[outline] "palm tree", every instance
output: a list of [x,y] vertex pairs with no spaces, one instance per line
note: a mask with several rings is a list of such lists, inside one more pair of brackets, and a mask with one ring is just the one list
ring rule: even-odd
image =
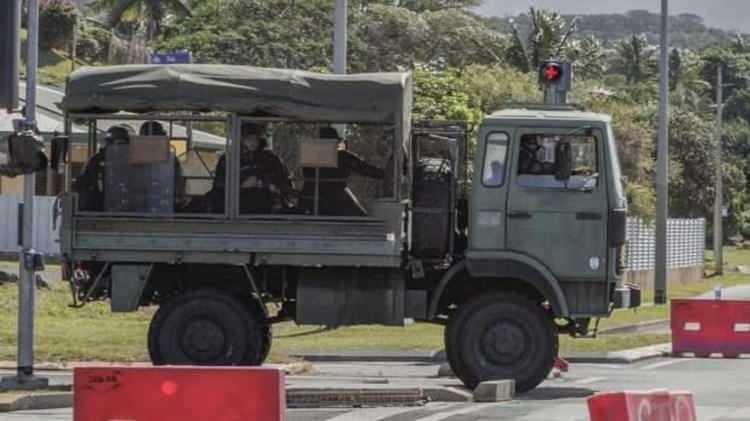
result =
[[711,85],[702,78],[701,72],[704,63],[696,54],[689,51],[682,51],[674,48],[670,54],[670,89],[672,92],[672,98],[677,104],[690,106],[694,110],[698,110],[709,102],[706,95],[711,89]]
[[514,65],[523,71],[533,71],[539,67],[541,63],[560,54],[574,28],[575,21],[569,26],[564,18],[556,12],[541,10],[531,7],[528,17],[530,21],[530,32],[525,38],[515,23],[511,21],[513,39],[509,54]]
[[146,29],[147,38],[150,40],[155,38],[161,31],[164,20],[170,12],[180,15],[190,15],[190,6],[186,0],[95,0],[91,7],[95,10],[107,13],[107,25],[112,28],[122,24],[132,24],[138,27],[144,25]]
[[567,57],[574,65],[576,75],[580,75],[584,79],[600,79],[605,72],[605,67],[607,55],[602,42],[593,36],[587,36],[577,41],[573,42],[568,50]]
[[615,56],[610,69],[615,73],[621,74],[625,76],[628,83],[638,83],[646,81],[656,74],[657,66],[655,58],[655,50],[649,46],[645,35],[633,35],[630,39],[622,40],[617,43],[615,47]]

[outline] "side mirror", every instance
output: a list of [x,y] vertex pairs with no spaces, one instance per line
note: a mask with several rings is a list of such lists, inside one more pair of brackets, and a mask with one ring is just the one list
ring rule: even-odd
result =
[[25,131],[9,135],[8,140],[9,162],[10,166],[17,168],[20,173],[28,174],[46,169],[48,164],[48,159],[44,151],[44,146],[43,139],[32,131]]
[[555,147],[555,179],[561,181],[566,181],[570,179],[572,175],[572,164],[573,159],[571,146],[569,142],[558,142]]
[[68,162],[69,138],[66,136],[55,136],[51,141],[50,166],[56,173],[59,168],[61,163],[67,164]]

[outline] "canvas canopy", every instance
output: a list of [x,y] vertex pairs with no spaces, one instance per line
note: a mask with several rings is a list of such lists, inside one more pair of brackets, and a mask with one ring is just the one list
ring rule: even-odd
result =
[[81,69],[73,73],[68,80],[66,94],[60,105],[61,109],[70,113],[108,112],[203,111],[233,112],[245,115],[269,115],[305,121],[376,123],[396,124],[403,127],[409,125],[412,96],[411,76],[407,73],[387,73],[344,75],[321,74],[294,70],[222,65],[127,65]]

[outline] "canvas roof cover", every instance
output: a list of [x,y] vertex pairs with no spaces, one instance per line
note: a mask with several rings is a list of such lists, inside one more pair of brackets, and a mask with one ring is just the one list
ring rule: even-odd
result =
[[264,114],[307,121],[314,121],[409,124],[412,95],[411,76],[407,73],[387,73],[344,75],[321,74],[295,70],[223,65],[127,65],[121,66],[86,68],[74,72],[69,78],[65,97],[59,107],[70,113],[104,112],[201,111],[235,112],[246,115]]

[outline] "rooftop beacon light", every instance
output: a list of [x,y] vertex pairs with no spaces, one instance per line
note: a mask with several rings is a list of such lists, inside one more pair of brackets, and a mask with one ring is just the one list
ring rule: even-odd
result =
[[572,81],[572,64],[555,60],[550,60],[545,62],[540,66],[539,75],[539,81],[544,93],[544,103],[548,105],[567,105],[567,93],[571,89]]

